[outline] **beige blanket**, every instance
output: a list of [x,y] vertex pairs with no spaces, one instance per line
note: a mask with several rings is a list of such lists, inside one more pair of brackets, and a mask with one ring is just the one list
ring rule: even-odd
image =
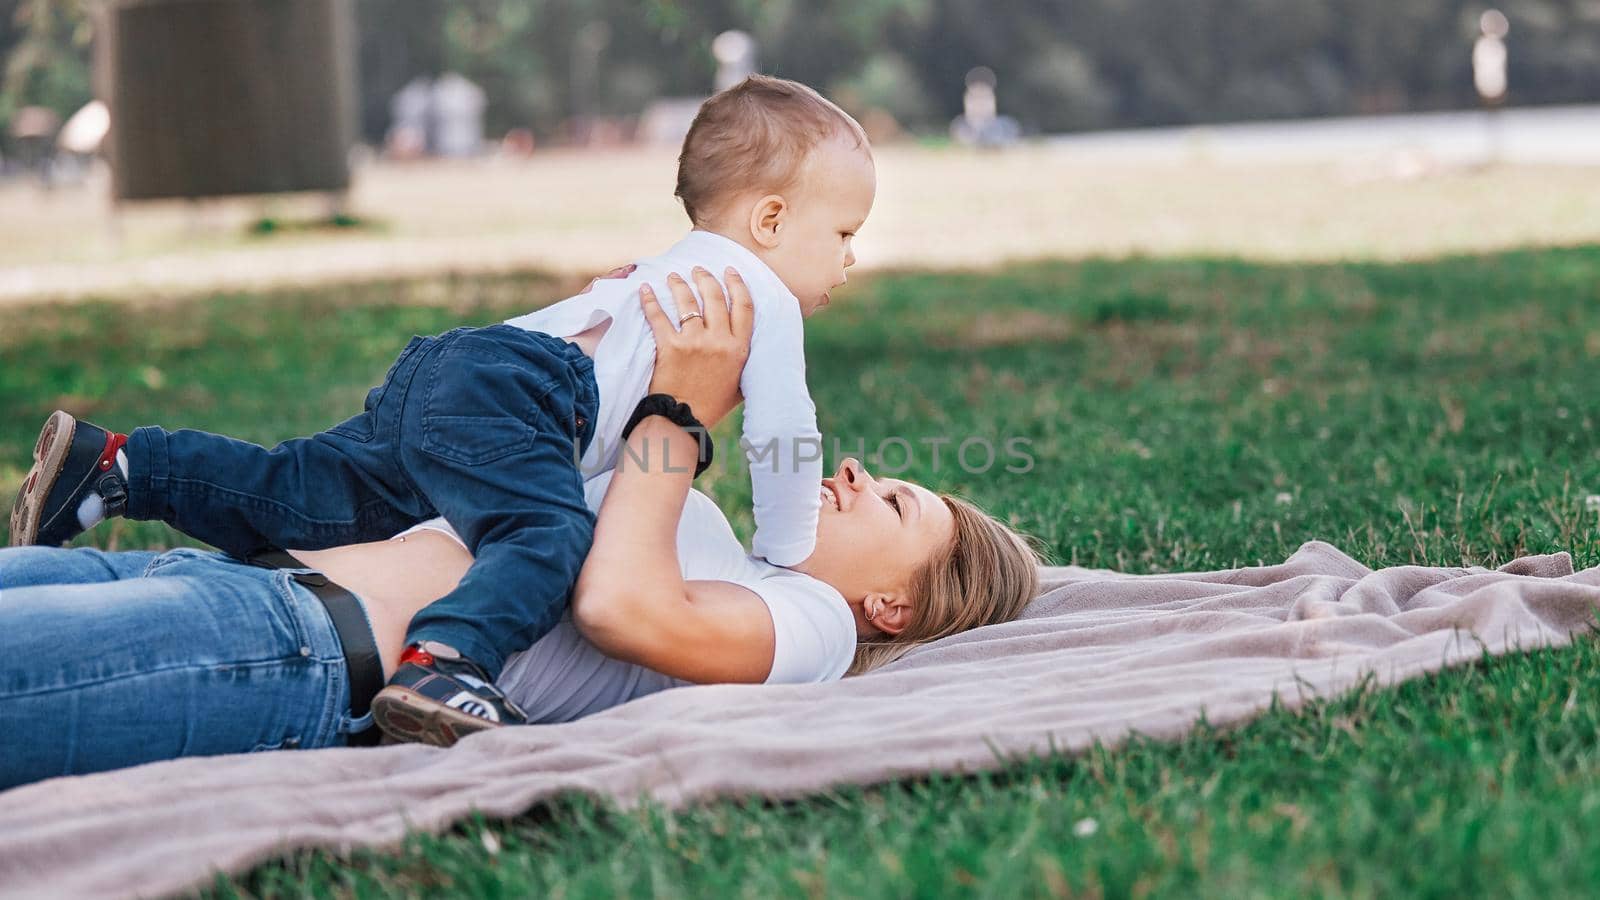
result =
[[731,793],[797,797],[843,783],[870,783],[937,770],[970,771],[1000,766],[999,756],[1116,742],[1133,732],[1167,739],[1182,734],[1203,712],[1214,725],[1239,723],[1266,708],[1276,692],[1288,706],[1348,690],[1369,673],[1385,684],[1516,648],[1562,644],[1592,625],[1600,605],[1600,566],[1574,575],[1568,554],[1522,558],[1499,569],[1396,567],[1374,572],[1324,542],[1310,542],[1281,565],[1195,574],[1135,576],[1068,567],[1044,570],[1045,590],[1019,621],[973,631],[920,649],[877,673],[832,684],[801,686],[703,686],[670,691],[567,725],[515,728],[477,735],[448,751],[416,746],[275,753],[173,761],[112,773],[49,781],[0,794],[0,896],[148,896],[205,884],[216,870],[237,872],[290,848],[380,846],[398,842],[408,829],[440,830],[475,809],[491,816],[513,816],[557,792],[578,788],[628,803],[645,794],[669,805]]

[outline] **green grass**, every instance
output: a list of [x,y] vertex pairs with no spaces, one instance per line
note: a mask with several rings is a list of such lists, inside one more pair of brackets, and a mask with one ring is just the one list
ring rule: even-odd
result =
[[[900,436],[919,451],[907,476],[964,494],[1042,538],[1058,561],[1148,573],[1279,561],[1307,538],[1327,539],[1369,564],[1498,564],[1521,554],[1569,550],[1580,567],[1600,564],[1600,514],[1585,503],[1599,491],[1600,248],[1575,248],[1395,265],[1265,266],[1232,261],[1130,261],[1039,264],[988,275],[883,275],[864,280],[808,325],[810,381],[825,433],[849,448]],[[1240,730],[1013,765],[996,775],[845,789],[801,803],[722,802],[678,812],[620,811],[581,797],[562,798],[510,823],[471,823],[441,838],[416,837],[399,854],[299,854],[218,886],[218,894],[368,895],[443,892],[479,895],[1111,895],[1576,895],[1600,876],[1592,825],[1600,808],[1600,709],[1594,694],[1600,646],[1588,639],[1571,648],[1500,659],[1396,688],[1269,714]],[[320,428],[349,413],[411,334],[494,320],[562,295],[573,286],[535,278],[494,278],[250,296],[141,309],[93,305],[5,311],[0,329],[0,476],[14,481],[42,415],[61,404],[119,428],[150,421],[218,430],[265,442]],[[1035,465],[1028,473],[965,473],[950,457],[965,438],[1026,438]],[[119,521],[91,536],[100,545],[156,546],[176,539],[162,527]],[[747,536],[747,479],[718,466],[711,488]],[[935,472],[926,439],[950,439]]]

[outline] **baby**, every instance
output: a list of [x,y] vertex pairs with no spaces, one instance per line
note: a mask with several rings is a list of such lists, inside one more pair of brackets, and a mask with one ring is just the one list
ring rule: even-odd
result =
[[591,541],[594,519],[584,500],[583,479],[616,466],[626,425],[635,412],[659,412],[660,398],[646,399],[654,365],[654,342],[638,300],[645,285],[680,326],[699,312],[674,310],[666,280],[670,273],[739,271],[755,302],[755,330],[741,382],[757,529],[753,551],[775,565],[795,565],[812,553],[820,502],[821,444],[805,378],[802,319],[827,304],[855,259],[850,243],[874,203],[876,173],[867,139],[857,122],[814,91],[795,82],[756,75],[704,103],[683,143],[676,189],[694,228],[662,256],[638,261],[626,277],[596,281],[587,292],[503,324],[414,338],[367,397],[363,412],[324,432],[266,448],[216,434],[148,427],[120,435],[57,412],[45,423],[11,517],[12,544],[60,545],[109,516],[159,520],[245,560],[279,548],[317,549],[389,538],[421,522],[459,537],[475,561],[456,588],[414,616],[398,670],[370,704],[378,724],[394,737],[447,745],[466,732],[523,721],[522,713],[492,685],[510,652],[532,645],[559,621]]

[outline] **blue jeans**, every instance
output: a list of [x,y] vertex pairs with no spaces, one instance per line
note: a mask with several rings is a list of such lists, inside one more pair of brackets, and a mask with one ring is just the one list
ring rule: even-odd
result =
[[412,339],[379,386],[367,394],[364,412],[322,433],[281,443],[272,450],[223,436],[188,430],[136,429],[125,447],[131,465],[127,516],[137,519],[157,519],[242,559],[271,548],[313,549],[385,539],[422,520],[442,516],[455,528],[476,560],[456,589],[425,608],[412,621],[407,641],[437,640],[454,647],[497,677],[509,653],[528,647],[554,627],[564,610],[592,540],[595,517],[586,506],[578,460],[593,436],[599,403],[592,362],[576,345],[505,324]]
[[218,553],[186,548],[164,552],[26,547],[0,549],[0,789],[56,776],[101,771],[165,759],[285,748],[343,746],[349,734],[371,727],[371,715],[350,718],[349,675],[338,635],[319,599],[282,571],[253,567]]

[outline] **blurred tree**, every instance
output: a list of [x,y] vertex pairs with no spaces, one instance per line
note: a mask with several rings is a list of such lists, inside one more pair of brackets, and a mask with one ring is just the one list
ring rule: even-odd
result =
[[[897,0],[356,0],[362,34],[362,131],[374,142],[387,130],[390,98],[410,78],[457,70],[486,89],[488,133],[529,126],[549,138],[575,117],[633,115],[658,96],[700,96],[710,89],[715,66],[708,49],[715,35],[734,27],[758,39],[760,70],[815,84],[855,111],[877,107],[910,128],[939,133],[960,110],[965,73],[977,65],[996,71],[1000,109],[1034,131],[1474,107],[1468,52],[1484,0],[1336,0],[1320,3],[1267,0]],[[0,126],[19,105],[39,103],[66,115],[89,97],[87,5],[108,0],[0,0],[0,59],[4,60]],[[1511,103],[1600,102],[1600,0],[1505,0],[1499,3],[1513,23],[1510,46]]]
[[38,105],[52,108],[64,118],[93,98],[89,69],[89,4],[94,0],[11,0],[0,4],[0,57],[3,61],[3,75],[0,79],[0,135],[8,134],[11,117],[23,106]]
[[390,100],[408,81],[420,76],[435,77],[444,71],[445,39],[443,24],[446,5],[435,0],[358,0],[356,8],[360,49],[360,132],[368,142],[381,143],[390,125]]
[[858,113],[873,109],[885,111],[900,125],[910,124],[924,126],[938,119],[941,106],[928,94],[919,72],[898,52],[882,51],[871,54],[853,77],[833,80],[829,92],[835,101]]

